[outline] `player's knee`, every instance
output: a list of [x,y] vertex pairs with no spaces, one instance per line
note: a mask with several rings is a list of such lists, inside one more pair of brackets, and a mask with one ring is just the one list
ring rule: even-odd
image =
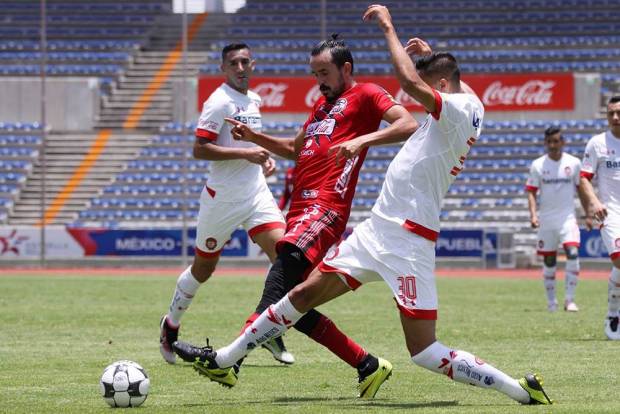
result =
[[580,266],[578,258],[567,258],[566,265],[566,270],[567,272],[578,273],[580,270]]
[[543,261],[546,267],[555,267],[557,263],[557,259],[556,255],[545,255]]
[[284,287],[287,292],[301,282],[304,274],[311,264],[300,249],[293,245],[285,244],[281,252],[278,256],[278,260],[281,260],[284,271]]
[[566,256],[568,260],[574,260],[578,259],[578,248],[575,246],[568,246],[566,249]]
[[313,300],[316,296],[313,292],[312,288],[303,283],[296,286],[288,293],[289,299],[296,310],[301,313],[305,313],[314,307]]

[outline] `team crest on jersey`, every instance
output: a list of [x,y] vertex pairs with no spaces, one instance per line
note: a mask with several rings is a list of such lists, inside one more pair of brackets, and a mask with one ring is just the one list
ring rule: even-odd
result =
[[338,115],[343,113],[346,108],[348,103],[348,102],[346,98],[341,98],[336,101],[334,105],[329,112],[329,115],[332,116]]
[[543,240],[539,240],[538,243],[539,250],[540,248],[541,250],[544,246],[544,242]]
[[325,256],[325,260],[331,260],[335,258],[339,254],[339,250],[338,246],[332,246]]
[[217,240],[214,238],[210,237],[206,239],[205,244],[206,248],[209,250],[213,250],[215,249],[217,245]]
[[564,170],[566,175],[569,176],[570,176],[572,171],[570,166],[566,166]]
[[620,248],[620,239],[616,239],[614,242],[614,244],[616,248]]

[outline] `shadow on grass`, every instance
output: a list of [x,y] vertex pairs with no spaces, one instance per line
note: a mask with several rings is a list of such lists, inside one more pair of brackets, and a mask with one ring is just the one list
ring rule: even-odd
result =
[[[329,401],[342,401],[342,404],[333,404],[334,407],[343,408],[359,409],[361,406],[368,407],[404,409],[442,407],[458,406],[460,404],[456,401],[440,401],[417,403],[414,402],[410,403],[382,401],[375,401],[357,400],[351,401],[351,397],[341,397],[339,398],[330,398]],[[300,403],[323,403],[320,405],[329,405],[324,398],[290,397],[292,398],[278,398],[273,400],[273,405],[296,405]]]

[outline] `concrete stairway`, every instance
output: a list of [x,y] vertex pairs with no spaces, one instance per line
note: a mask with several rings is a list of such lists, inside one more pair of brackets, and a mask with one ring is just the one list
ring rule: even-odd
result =
[[[145,47],[135,55],[124,73],[112,87],[109,95],[102,98],[102,107],[96,123],[96,128],[122,128],[124,122],[132,107],[146,89],[159,69],[165,61],[169,53],[182,39],[182,23],[181,16],[170,15],[161,18],[158,24],[157,30],[153,30]],[[223,37],[226,33],[225,29],[229,16],[222,14],[209,15],[195,36],[194,39],[188,46],[185,75],[188,79],[192,80],[197,78],[200,67],[207,62],[206,52],[212,50],[212,41]],[[161,86],[142,116],[136,128],[156,129],[173,119],[173,102],[171,81],[182,78],[183,74],[183,62],[179,60],[166,81]]]
[[[110,137],[105,148],[99,158],[73,193],[51,224],[64,224],[73,222],[80,211],[87,207],[89,201],[100,193],[103,188],[110,183],[115,175],[122,170],[128,161],[136,158],[140,150],[151,141],[151,135],[139,134],[116,133]],[[49,134],[47,141],[48,145],[45,154],[47,167],[45,201],[47,208],[69,180],[75,169],[83,160],[96,136],[93,132],[81,134]],[[42,164],[40,158],[34,167],[33,173],[27,181],[13,210],[7,222],[12,225],[33,225],[39,222],[41,218],[41,196]]]

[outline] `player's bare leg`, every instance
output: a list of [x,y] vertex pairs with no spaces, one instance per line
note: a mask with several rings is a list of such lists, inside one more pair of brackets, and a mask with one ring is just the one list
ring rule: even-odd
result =
[[181,318],[190,305],[201,284],[210,278],[219,260],[219,253],[205,257],[197,254],[194,258],[193,264],[183,271],[178,279],[168,312],[161,320],[160,325],[160,351],[164,359],[169,363],[174,364],[176,361],[176,357],[171,345],[177,341]]
[[485,388],[492,388],[523,404],[552,404],[551,400],[547,397],[542,387],[542,382],[537,376],[530,374],[519,380],[514,379],[494,367],[468,352],[449,348],[437,341],[435,337],[435,320],[412,319],[401,313],[401,322],[405,336],[407,347],[414,363],[436,373],[443,374],[455,381]]

